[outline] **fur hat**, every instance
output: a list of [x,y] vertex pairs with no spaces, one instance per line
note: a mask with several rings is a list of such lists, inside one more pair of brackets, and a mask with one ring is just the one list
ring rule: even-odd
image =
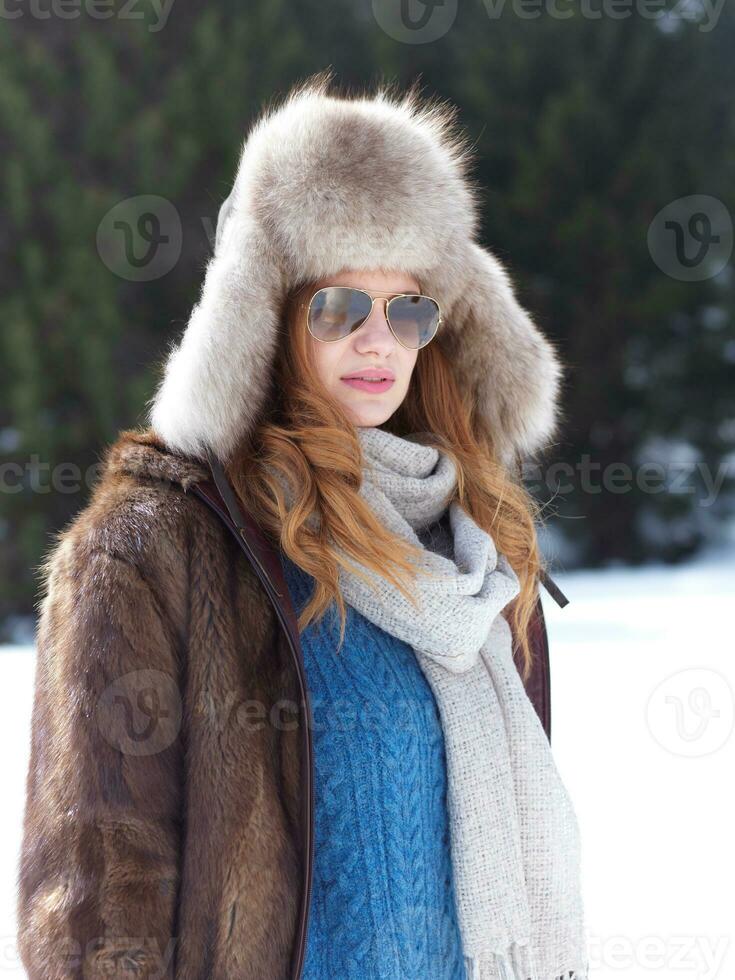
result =
[[468,174],[473,157],[468,138],[456,124],[456,109],[450,103],[421,97],[415,84],[401,95],[392,85],[380,85],[373,94],[330,94],[330,68],[296,85],[279,105],[267,106],[244,139],[232,190],[219,210],[214,253],[208,262],[202,290],[180,342],[169,351],[163,379],[150,403],[150,423],[171,449],[205,460],[210,451],[224,464],[258,420],[269,391],[284,293],[295,286],[349,269],[383,269],[415,275],[424,291],[439,300],[444,319],[439,336],[465,391],[468,386],[494,432],[505,463],[543,449],[557,432],[562,369],[556,350],[517,301],[509,277],[498,259],[476,241],[480,212],[479,191]]

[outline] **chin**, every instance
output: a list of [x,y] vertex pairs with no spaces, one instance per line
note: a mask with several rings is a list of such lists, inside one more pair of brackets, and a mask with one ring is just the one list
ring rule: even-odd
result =
[[396,410],[397,406],[377,406],[367,409],[357,409],[353,406],[344,406],[351,418],[354,425],[363,427],[372,426],[379,426],[390,418]]

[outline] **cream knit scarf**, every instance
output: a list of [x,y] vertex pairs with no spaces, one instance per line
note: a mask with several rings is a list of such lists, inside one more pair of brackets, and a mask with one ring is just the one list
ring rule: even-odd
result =
[[[448,507],[454,554],[452,559],[425,548],[425,566],[445,575],[443,582],[418,575],[419,614],[392,584],[365,569],[377,592],[352,573],[340,571],[344,599],[369,620],[411,645],[436,698],[445,740],[452,861],[458,913],[468,980],[587,980],[588,967],[580,881],[580,842],[576,814],[557,770],[545,732],[513,661],[510,627],[501,612],[520,590],[519,580],[506,558],[497,552],[492,538],[454,502]],[[358,431],[365,464],[361,495],[388,529],[421,546],[417,533],[442,517],[456,485],[456,470],[442,450],[418,443],[419,434],[402,438],[376,427],[359,427]]]

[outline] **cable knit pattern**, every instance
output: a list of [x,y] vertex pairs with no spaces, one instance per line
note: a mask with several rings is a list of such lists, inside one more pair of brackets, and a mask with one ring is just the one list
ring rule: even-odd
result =
[[[489,530],[477,524],[456,499],[457,475],[452,458],[426,432],[400,436],[380,427],[362,426],[357,431],[365,466],[359,493],[388,531],[421,547],[421,565],[439,578],[418,577],[413,587],[419,610],[378,572],[368,573],[369,582],[341,565],[338,585],[347,604],[377,626],[410,645],[434,695],[442,726],[447,774],[447,804],[456,910],[467,971],[472,980],[557,980],[573,971],[586,980],[588,965],[580,875],[580,833],[574,807],[557,768],[547,738],[514,663],[511,631],[502,611],[520,592],[520,581],[506,555],[499,551]],[[452,557],[441,553],[443,534],[429,544],[419,536],[448,510]]]
[[[303,630],[301,640],[314,717],[315,785],[315,859],[312,901],[303,980],[465,980],[466,975],[455,905],[448,824],[446,760],[442,728],[434,696],[409,644],[385,632],[348,605],[345,640],[338,654],[339,621],[334,603],[324,620]],[[312,594],[313,579],[283,554],[284,574],[298,613]]]
[[[348,733],[326,730],[319,740],[328,747],[330,785],[323,794],[328,818],[336,828],[325,844],[333,874],[325,883],[341,908],[325,957],[350,958],[341,968],[331,965],[321,976],[438,976],[418,964],[434,955],[431,936],[445,936],[446,905],[435,901],[437,865],[431,865],[433,879],[422,878],[427,856],[416,858],[413,840],[425,847],[430,807],[424,796],[433,778],[416,779],[428,739],[416,739],[422,749],[393,742],[401,734],[397,680],[390,668],[421,669],[433,697],[432,708],[442,731],[444,768],[442,791],[448,823],[452,881],[454,946],[458,933],[468,980],[587,980],[589,971],[580,872],[580,832],[575,810],[513,658],[511,630],[502,612],[520,591],[519,577],[486,528],[480,527],[456,500],[457,474],[451,457],[419,432],[403,437],[377,427],[357,428],[365,466],[359,493],[389,531],[422,548],[420,565],[439,577],[419,576],[413,587],[419,610],[381,575],[366,569],[370,583],[340,565],[338,579],[360,654],[353,663],[334,662],[337,637],[336,605],[330,635],[321,638],[313,664],[329,666],[329,693],[348,706],[371,707],[370,730],[358,725]],[[357,849],[369,848],[368,830],[378,827],[382,835],[381,856],[386,891],[377,890],[374,876],[359,880]],[[364,913],[364,900],[371,902],[373,944],[364,929],[356,937],[349,918]],[[369,657],[386,642],[386,663]],[[365,812],[378,804],[379,815],[366,823]],[[370,778],[372,794],[352,775]],[[349,778],[331,768],[351,766]],[[404,841],[390,835],[401,824]],[[360,675],[357,664],[370,668]]]

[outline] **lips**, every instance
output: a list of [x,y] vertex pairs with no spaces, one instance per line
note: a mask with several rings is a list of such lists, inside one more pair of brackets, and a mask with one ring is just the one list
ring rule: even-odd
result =
[[388,368],[369,367],[343,375],[341,379],[345,384],[359,391],[366,391],[373,395],[378,395],[392,387],[396,379],[395,374]]
[[391,369],[387,369],[367,368],[365,369],[349,373],[348,375],[342,376],[342,380],[366,379],[378,381],[385,380],[395,381],[395,376]]
[[354,389],[371,393],[376,394],[386,391],[391,388],[395,380],[393,372],[387,369],[364,369],[366,370],[352,373],[341,378],[344,383]]

